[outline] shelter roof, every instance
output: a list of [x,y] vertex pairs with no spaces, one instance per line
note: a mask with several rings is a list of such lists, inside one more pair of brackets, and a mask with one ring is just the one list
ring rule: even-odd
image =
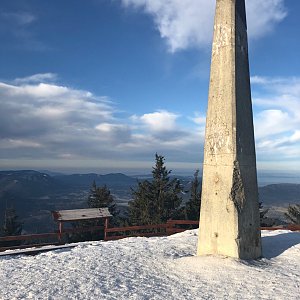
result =
[[77,221],[81,220],[98,219],[103,218],[112,217],[107,207],[103,208],[92,208],[84,209],[66,210],[52,211],[53,217],[55,221],[61,221],[59,222],[66,221]]

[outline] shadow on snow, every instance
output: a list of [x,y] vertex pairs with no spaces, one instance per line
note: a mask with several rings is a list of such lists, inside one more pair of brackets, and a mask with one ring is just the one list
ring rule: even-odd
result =
[[277,235],[269,236],[262,237],[263,258],[264,257],[270,259],[278,256],[290,248],[298,244],[300,244],[300,233],[296,232],[289,232],[287,233],[281,233]]

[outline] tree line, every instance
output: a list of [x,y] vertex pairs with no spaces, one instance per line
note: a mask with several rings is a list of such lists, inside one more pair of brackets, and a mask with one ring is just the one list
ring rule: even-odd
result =
[[[133,199],[129,202],[128,213],[121,218],[107,186],[97,187],[95,181],[89,195],[95,200],[89,202],[89,207],[108,207],[113,217],[113,223],[121,226],[138,225],[149,225],[165,223],[169,219],[199,220],[201,201],[201,182],[199,178],[199,170],[195,171],[189,191],[185,191],[183,185],[179,179],[171,177],[171,170],[166,169],[164,156],[155,154],[155,162],[152,171],[152,178],[147,180],[139,181],[136,189],[131,189]],[[291,223],[300,224],[300,205],[289,205],[287,212],[285,216]],[[266,215],[269,210],[263,208],[262,202],[259,203],[261,226],[270,226]],[[184,203],[182,195],[188,193],[190,198]]]
[[[171,176],[172,171],[166,168],[164,156],[155,154],[155,162],[152,168],[152,175],[151,179],[139,181],[135,189],[131,188],[132,199],[128,204],[128,211],[122,214],[117,207],[116,202],[109,189],[106,185],[102,186],[97,186],[94,180],[87,199],[87,206],[90,208],[98,208],[107,207],[112,215],[110,222],[111,226],[151,225],[165,223],[170,219],[199,220],[201,200],[201,183],[199,177],[199,170],[195,170],[189,191],[184,190],[184,186],[180,180]],[[7,208],[4,213],[4,222],[0,229],[0,236],[20,235],[22,231],[22,222],[20,222],[15,210],[12,208]],[[291,222],[295,224],[300,224],[300,204],[290,205],[285,216]],[[74,227],[103,225],[101,220],[96,221],[83,221],[72,225]],[[94,239],[94,233],[77,235],[75,239]],[[262,226],[268,210],[264,210],[260,202],[260,214]],[[189,195],[188,200],[184,202],[183,198],[184,193]]]
[[117,208],[116,203],[109,189],[106,185],[98,187],[94,181],[88,197],[88,207],[95,208],[108,207],[109,210],[113,217],[110,221],[114,226],[146,225],[161,224],[170,219],[180,219],[199,220],[199,216],[201,199],[201,190],[200,181],[198,177],[199,171],[195,171],[193,179],[191,183],[190,196],[187,202],[183,205],[183,195],[189,192],[185,190],[180,180],[176,178],[171,178],[171,170],[168,170],[165,165],[165,159],[162,155],[155,154],[155,164],[152,170],[152,178],[138,182],[135,189],[131,188],[132,199],[128,204],[128,209],[125,213],[121,214]]

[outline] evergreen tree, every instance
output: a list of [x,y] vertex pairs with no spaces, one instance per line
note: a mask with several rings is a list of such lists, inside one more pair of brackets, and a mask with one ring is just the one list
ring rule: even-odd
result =
[[263,218],[264,220],[266,214],[268,213],[269,209],[264,209],[263,206],[262,202],[259,202],[259,206],[260,218],[260,222],[262,226]]
[[[109,218],[110,225],[117,226],[122,221],[119,217],[119,212],[116,207],[114,199],[109,189],[106,185],[97,188],[96,182],[94,180],[88,197],[87,202],[89,208],[103,208],[107,207],[109,211],[113,217]],[[87,231],[87,232],[68,234],[68,242],[76,242],[90,240],[96,240],[103,239],[103,233],[97,231],[91,232]],[[103,219],[98,220],[85,220],[72,223],[73,228],[76,228],[102,226],[104,225]]]
[[288,210],[288,211],[285,215],[291,222],[295,224],[300,225],[300,204],[295,204],[297,205],[289,205]]
[[262,202],[259,202],[259,206],[260,220],[260,226],[265,227],[271,227],[275,225],[275,223],[274,219],[267,217],[266,214],[268,213],[269,209],[264,209],[263,206]]
[[198,168],[194,173],[194,177],[191,185],[190,198],[188,202],[186,204],[186,209],[185,207],[186,213],[186,219],[191,220],[199,220],[200,213],[201,199],[201,187],[200,185],[201,183],[198,176],[199,172]]
[[[4,218],[4,223],[2,227],[1,229],[0,227],[0,236],[12,236],[21,235],[22,229],[22,224],[18,219],[15,209],[11,208],[7,208],[5,211]],[[21,241],[7,241],[5,242],[0,242],[0,246],[4,247],[17,246],[21,244]]]
[[132,190],[133,199],[129,204],[129,210],[130,222],[135,225],[141,225],[165,223],[169,219],[176,215],[176,213],[182,201],[180,194],[182,192],[182,188],[179,179],[170,179],[169,175],[172,172],[167,170],[164,164],[164,157],[155,153],[155,165],[152,171],[152,181],[147,180],[138,183],[138,186],[136,190]]
[[8,208],[5,210],[4,223],[2,227],[2,234],[3,236],[7,236],[20,235],[22,231],[22,224],[19,220],[18,222],[18,217],[16,214],[16,213],[15,209],[11,208]]
[[129,220],[130,224],[135,225],[144,225],[153,224],[153,219],[150,217],[153,215],[152,211],[154,211],[154,202],[152,197],[151,186],[151,182],[146,180],[141,182],[138,182],[138,186],[136,190],[132,190],[133,200],[129,202]]
[[97,187],[96,182],[94,181],[88,197],[88,206],[91,208],[101,208],[108,207],[108,208],[110,212],[115,217],[118,213],[114,199],[106,185],[105,185],[101,187]]

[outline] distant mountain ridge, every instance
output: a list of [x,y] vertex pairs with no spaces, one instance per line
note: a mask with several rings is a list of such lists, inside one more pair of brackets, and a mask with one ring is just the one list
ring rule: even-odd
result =
[[91,187],[91,186],[94,180],[95,181],[97,185],[106,185],[109,187],[113,185],[114,186],[127,186],[130,184],[136,185],[136,179],[128,176],[121,173],[112,173],[104,175],[97,174],[93,173],[89,173],[87,174],[79,174],[65,175],[61,175],[53,176],[53,178],[57,180],[61,183],[67,185],[72,186],[76,185],[78,187],[84,188]]
[[[31,170],[22,170],[18,171],[0,171],[0,224],[3,224],[4,210],[6,205],[14,207],[19,215],[25,223],[25,228],[29,231],[37,230],[40,231],[52,231],[52,219],[50,213],[51,210],[62,209],[69,209],[82,208],[86,207],[88,193],[94,180],[98,186],[107,185],[110,189],[116,200],[117,204],[126,207],[131,198],[131,189],[136,187],[138,180],[151,179],[147,176],[138,178],[125,175],[121,173],[114,173],[103,175],[93,173],[85,174],[74,174],[68,175],[56,174],[52,176],[43,172]],[[259,188],[259,198],[263,203],[264,207],[269,207],[273,206],[282,207],[286,207],[290,204],[300,203],[300,184],[271,184]],[[178,178],[182,181],[185,190],[189,190],[192,176],[179,176]],[[34,223],[36,229],[32,229],[30,223]],[[177,177],[173,174],[172,177]],[[183,196],[188,197],[188,195]]]
[[5,195],[10,197],[15,196],[28,197],[37,196],[44,193],[49,190],[62,188],[61,184],[52,177],[47,174],[32,170],[22,170],[20,171],[0,171],[0,199]]
[[264,186],[259,188],[259,193],[260,199],[264,204],[269,205],[274,205],[291,204],[300,203],[300,184],[280,183],[282,184],[272,184]]
[[0,198],[2,193],[8,192],[12,194],[20,193],[27,196],[33,196],[50,192],[55,192],[59,189],[62,190],[90,188],[94,180],[97,185],[117,186],[127,186],[131,184],[135,185],[137,180],[135,178],[127,176],[121,173],[114,173],[103,175],[93,173],[85,174],[59,175],[51,176],[47,174],[32,170],[22,170],[18,171],[0,171]]
[[[144,180],[140,177],[139,179],[120,173],[112,173],[103,175],[94,173],[64,175],[62,174],[51,176],[45,173],[32,170],[26,170],[12,171],[0,171],[0,205],[4,197],[14,198],[41,197],[50,194],[54,194],[66,192],[76,192],[80,190],[89,190],[94,180],[98,186],[105,185],[112,189],[125,189],[130,190],[130,187],[135,187],[138,180]],[[272,184],[260,187],[259,188],[259,193],[260,201],[266,204],[278,204],[296,203],[300,202],[300,184],[291,184],[282,183],[278,184]],[[191,176],[179,176],[178,179],[189,181],[191,180]],[[176,177],[174,174],[172,177]]]
[[[94,180],[98,186],[107,185],[113,194],[124,203],[128,203],[128,191],[137,184],[137,179],[120,173],[101,175],[92,173],[88,174],[57,175],[51,176],[45,173],[32,170],[21,170],[19,171],[0,171],[0,224],[3,224],[4,213],[5,207],[14,207],[25,224],[25,229],[30,231],[35,230],[41,231],[52,230],[53,226],[50,211],[58,209],[69,209],[82,208],[86,207],[88,192]],[[34,223],[34,230],[29,223]]]

